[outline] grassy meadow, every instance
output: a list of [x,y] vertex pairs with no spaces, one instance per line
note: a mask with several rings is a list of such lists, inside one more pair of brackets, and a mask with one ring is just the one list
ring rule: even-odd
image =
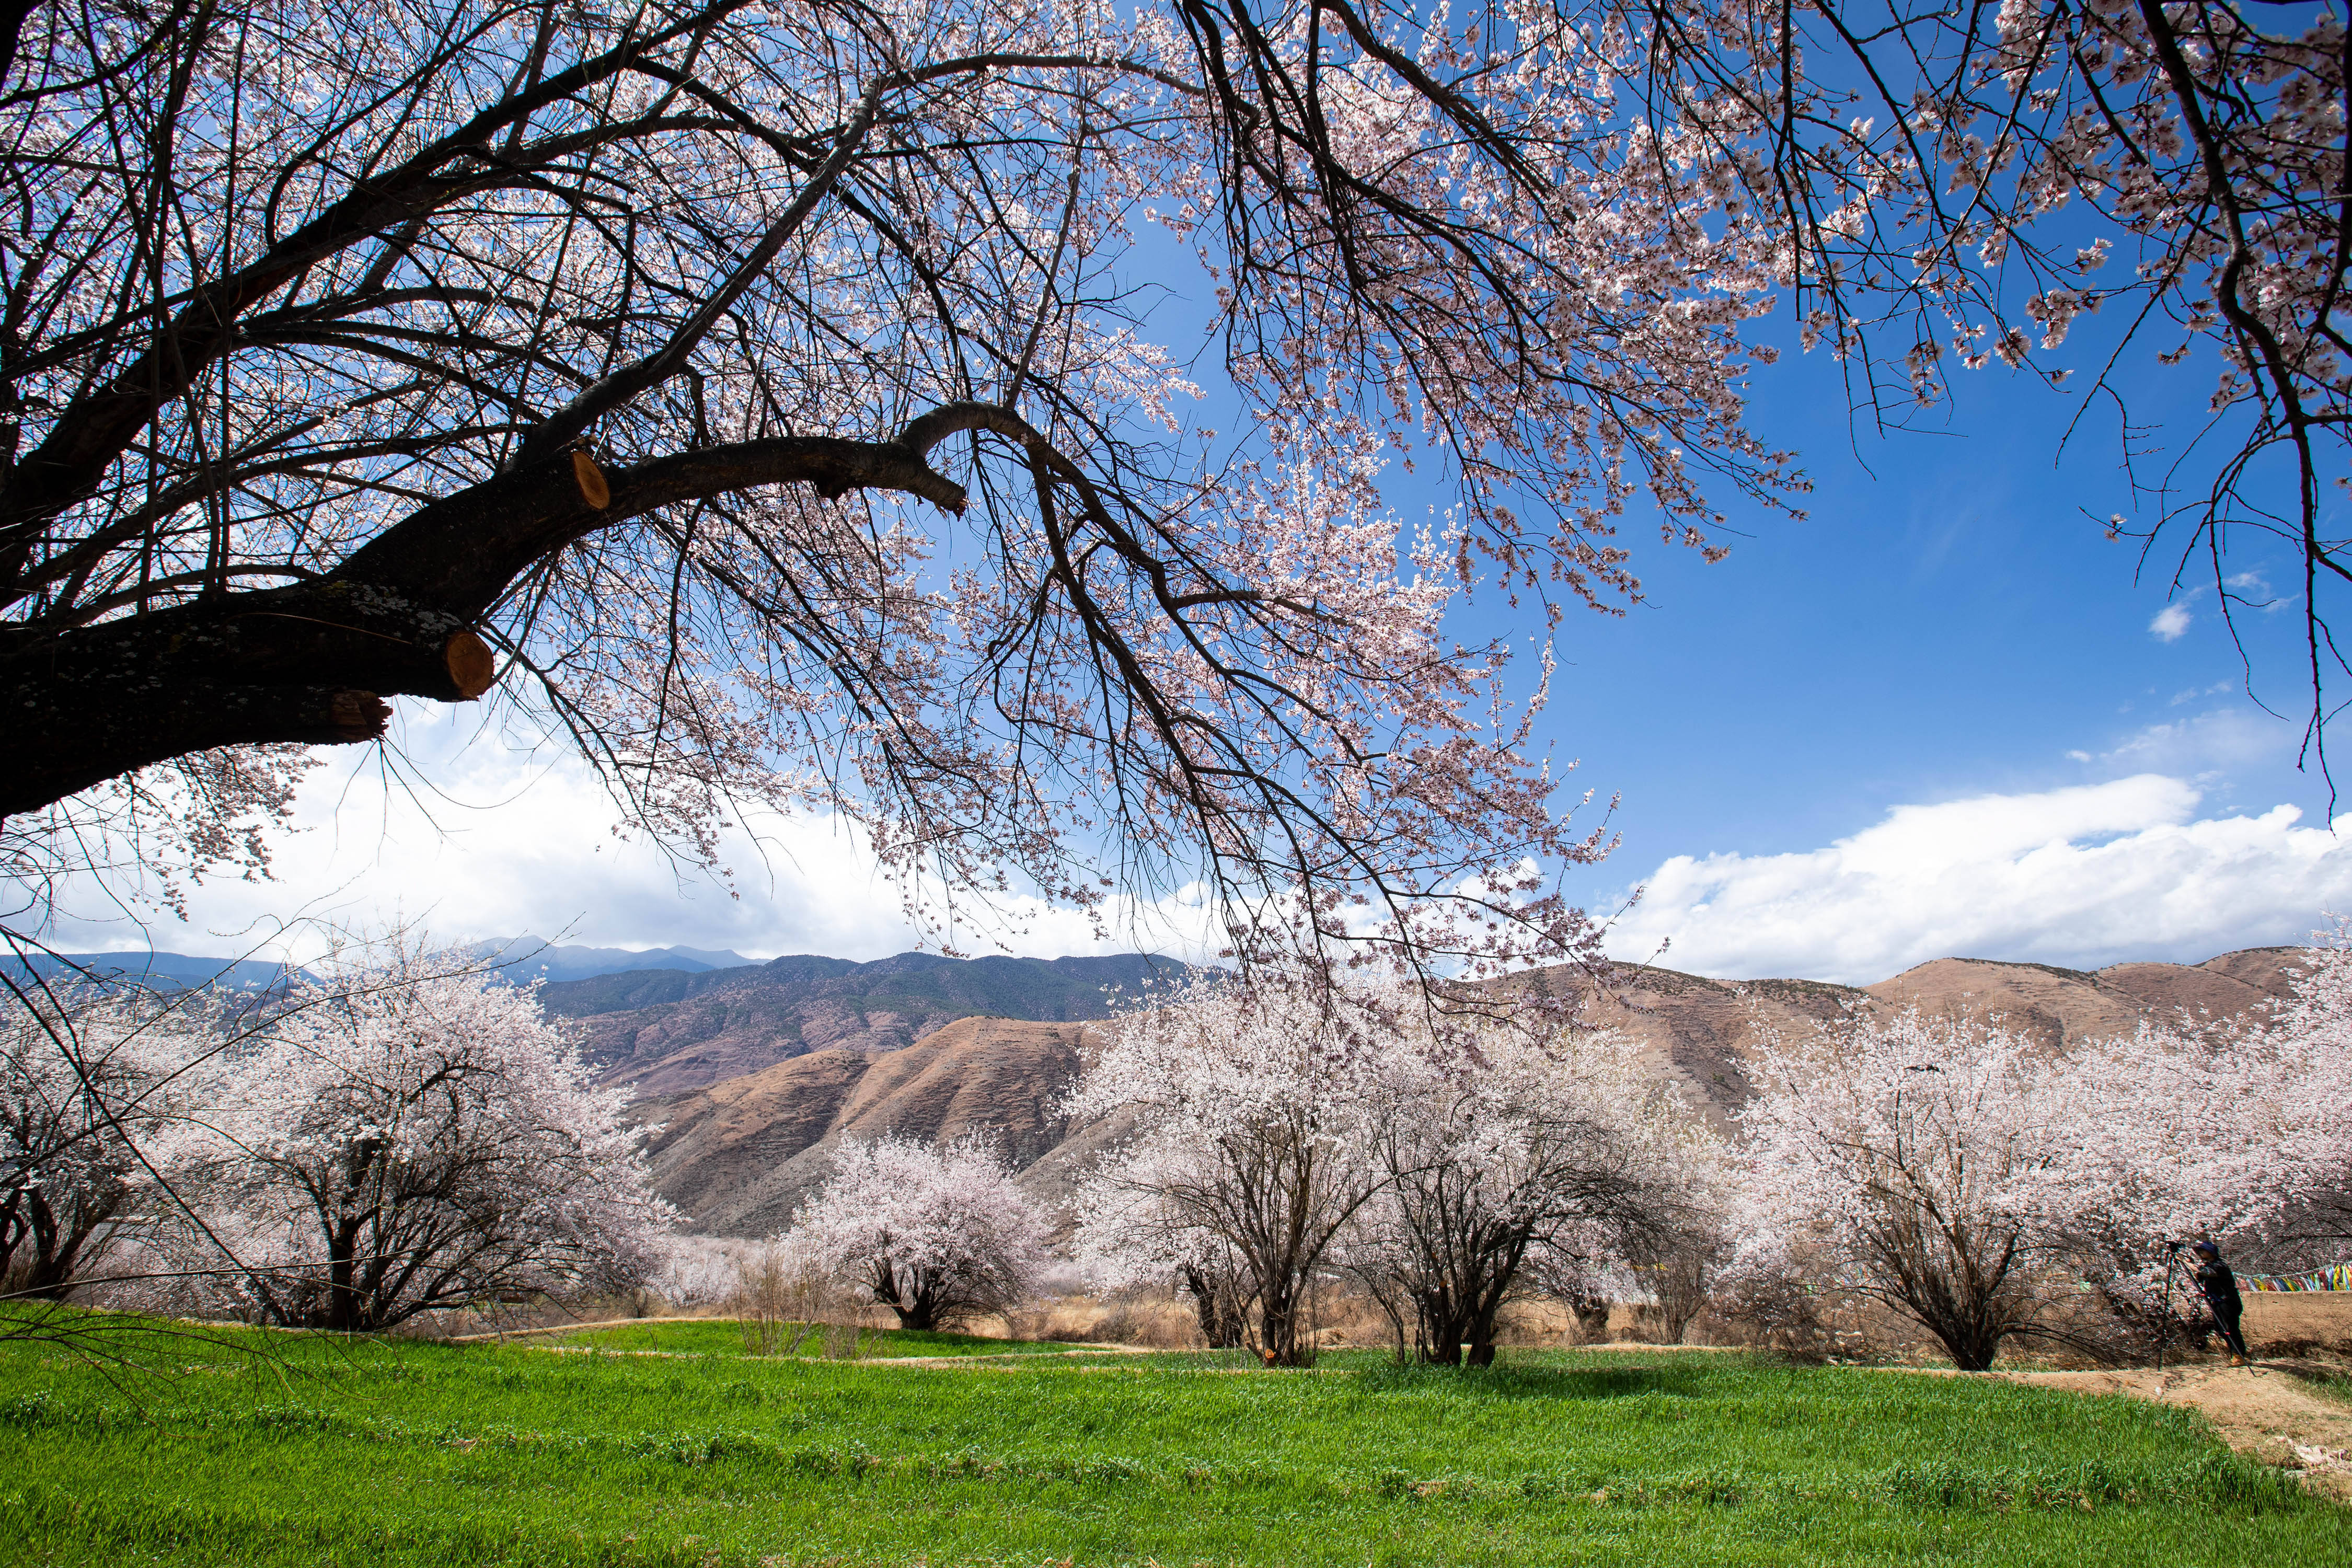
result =
[[[554,1334],[538,1334],[511,1341],[518,1345],[682,1355],[744,1355],[744,1335],[732,1319],[670,1318],[641,1320]],[[951,1332],[866,1330],[859,1336],[857,1352],[860,1357],[894,1359],[983,1355],[1058,1353],[1082,1348],[1064,1343],[982,1337]],[[813,1332],[793,1346],[795,1325],[790,1325],[783,1335],[783,1344],[800,1358],[819,1358],[824,1353],[823,1338]]]
[[[2007,1384],[1675,1352],[1517,1352],[1491,1372],[1398,1370],[1371,1353],[1330,1357],[1314,1372],[1269,1373],[1209,1353],[1056,1358],[973,1355],[961,1366],[742,1356],[731,1324],[656,1323],[603,1332],[605,1345],[465,1344],[241,1335],[226,1342],[156,1339],[129,1372],[34,1344],[0,1345],[0,1562],[47,1564],[2210,1564],[2352,1561],[2352,1511],[2305,1497],[2291,1481],[2229,1453],[2186,1411]],[[878,1352],[936,1357],[943,1336],[889,1336]]]

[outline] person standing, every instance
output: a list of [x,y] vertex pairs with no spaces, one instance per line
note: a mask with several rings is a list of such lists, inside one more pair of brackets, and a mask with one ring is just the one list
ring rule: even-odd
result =
[[2194,1259],[2192,1276],[2204,1298],[2218,1329],[2231,1353],[2231,1364],[2238,1367],[2248,1363],[2247,1347],[2240,1328],[2243,1304],[2232,1271],[2221,1258],[2217,1246],[2210,1239],[2200,1239],[2191,1249]]

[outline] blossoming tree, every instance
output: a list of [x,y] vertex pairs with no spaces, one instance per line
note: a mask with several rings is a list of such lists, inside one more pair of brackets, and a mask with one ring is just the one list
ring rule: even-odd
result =
[[1066,1104],[1074,1117],[1123,1116],[1132,1133],[1098,1162],[1082,1202],[1079,1243],[1106,1281],[1120,1284],[1223,1265],[1233,1272],[1231,1293],[1246,1310],[1242,1339],[1272,1364],[1298,1365],[1310,1359],[1308,1309],[1317,1274],[1327,1268],[1343,1231],[1386,1179],[1375,1152],[1381,1065],[1390,1039],[1347,993],[1324,987],[1299,972],[1265,972],[1248,988],[1211,977],[1195,981],[1109,1026]]
[[[2183,1328],[2164,1316],[2166,1284],[2179,1247],[2200,1237],[2219,1239],[2234,1258],[2294,1269],[2333,1260],[2347,1235],[2352,1161],[2352,952],[2341,932],[2282,959],[2290,992],[2285,1001],[2230,1019],[2186,1015],[2143,1021],[2128,1035],[2050,1046],[1992,1018],[1856,1016],[1804,1041],[1770,1043],[1732,1171],[1738,1251],[1731,1271],[1736,1292],[1765,1304],[1791,1281],[1878,1300],[1936,1333],[1962,1367],[1986,1365],[2011,1334],[2101,1340],[2111,1349],[2150,1349]],[[2084,1321],[2084,1287],[2112,1321]]]
[[1349,1264],[1423,1362],[1491,1364],[1498,1314],[1508,1302],[1554,1284],[1582,1283],[1593,1254],[1622,1261],[1689,1227],[1700,1206],[1685,1146],[1706,1142],[1705,1131],[1682,1098],[1636,1062],[1621,1037],[1536,1034],[1502,1025],[1482,1030],[1475,1055],[1443,1049],[1407,1032],[1385,1057],[1372,1138],[1384,1183],[1358,1217],[1346,1248]]
[[47,985],[12,983],[0,1009],[0,1296],[61,1299],[100,1262],[122,1226],[173,1203],[173,1181],[184,1143],[185,1074],[218,1040],[213,1010],[201,996],[166,996],[84,984]]
[[1808,1274],[1818,1288],[1852,1292],[1914,1321],[1941,1342],[1959,1369],[1984,1370],[2011,1335],[2052,1333],[2049,1290],[2070,1280],[2071,1247],[2095,1195],[2071,1163],[2085,1102],[2080,1081],[2030,1037],[1985,1022],[1927,1016],[1914,1008],[1884,1019],[1856,1017],[1800,1041],[1769,1044],[1761,1055],[1758,1096],[1739,1118],[1745,1139],[1738,1269],[1750,1274]]
[[2217,1065],[2233,1098],[2218,1106],[2200,1123],[2210,1184],[2231,1193],[2240,1214],[2251,1215],[2289,1247],[2319,1250],[2313,1262],[2336,1262],[2352,1240],[2352,931],[2340,926],[2301,955],[2288,1001]]
[[[2183,496],[2231,604],[2230,539],[2268,529],[2301,552],[2315,681],[2327,660],[2323,594],[2348,574],[2317,521],[2345,430],[2342,23],[2319,8],[2011,0],[1995,14],[1781,0],[1421,7],[1398,0],[1172,0],[1165,5],[665,0],[620,13],[452,0],[323,14],[292,0],[167,9],[102,0],[10,11],[0,116],[0,689],[18,755],[0,791],[13,869],[33,879],[87,854],[69,828],[111,818],[176,860],[256,859],[313,746],[382,737],[391,698],[502,700],[576,742],[646,822],[703,854],[746,802],[847,812],[895,869],[989,889],[1001,871],[1066,901],[1203,880],[1238,936],[1305,920],[1325,936],[1570,954],[1590,936],[1546,876],[1589,854],[1502,694],[1504,643],[1459,647],[1439,629],[1448,600],[1483,571],[1530,600],[1616,605],[1639,594],[1620,522],[1643,507],[1670,540],[1708,550],[1715,489],[1780,500],[1802,480],[1742,427],[1748,318],[1786,300],[1883,413],[1936,393],[1947,365],[2005,363],[2062,378],[2070,323],[2102,307],[2215,351],[2221,458],[2147,485],[2157,521]],[[1202,267],[1241,428],[1218,438],[1187,422],[1187,361],[1143,330],[1154,269],[1189,250]],[[1445,526],[1400,542],[1372,494],[1381,462],[1406,451],[1443,464],[1462,502]]]
[[891,1135],[870,1141],[845,1137],[833,1152],[833,1173],[797,1215],[787,1245],[824,1272],[894,1310],[903,1330],[949,1328],[1016,1305],[1028,1292],[1044,1258],[1045,1227],[1040,1215],[1017,1189],[1001,1153],[986,1135],[971,1132],[940,1147]]
[[[1171,6],[667,0],[623,14],[447,0],[320,16],[288,0],[163,12],[108,0],[84,17],[40,6],[23,17],[0,102],[7,278],[22,301],[0,333],[0,684],[19,744],[0,794],[22,869],[72,847],[48,829],[117,807],[142,822],[279,808],[314,745],[377,740],[393,698],[505,700],[577,742],[646,822],[703,853],[747,803],[847,812],[896,870],[1097,904],[1110,869],[1133,889],[1204,879],[1228,919],[1364,937],[1359,895],[1390,940],[1576,951],[1590,932],[1538,875],[1587,854],[1502,695],[1504,641],[1462,648],[1440,628],[1450,596],[1481,567],[1541,597],[1616,602],[1635,590],[1614,521],[1646,483],[1673,538],[1702,542],[1701,469],[1769,493],[1784,466],[1738,429],[1738,323],[1768,283],[1765,248],[1738,223],[1698,247],[1675,226],[1712,201],[1701,184],[1628,157],[1612,96],[1638,46],[1534,13],[1499,70],[1476,41],[1353,7]],[[1137,321],[1166,237],[1213,275],[1244,428],[1219,438],[1188,422],[1186,374]],[[1456,521],[1401,542],[1372,487],[1385,451],[1426,431],[1450,457],[1465,501]],[[1417,932],[1415,913],[1451,903],[1479,917]],[[189,853],[247,854],[234,834]]]
[[176,1243],[182,1268],[212,1277],[264,1321],[345,1331],[378,1331],[423,1312],[512,1294],[623,1288],[653,1269],[671,1214],[654,1193],[633,1131],[621,1121],[622,1091],[596,1089],[570,1044],[541,1015],[535,994],[440,955],[393,949],[295,989],[283,1011],[205,1087],[205,1147],[191,1156],[194,1192]]

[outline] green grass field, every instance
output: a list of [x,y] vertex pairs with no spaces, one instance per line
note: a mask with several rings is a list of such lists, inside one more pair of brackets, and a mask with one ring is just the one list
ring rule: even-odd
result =
[[[523,1346],[569,1346],[627,1352],[654,1352],[668,1354],[744,1356],[743,1335],[733,1319],[652,1319],[558,1334],[533,1335],[510,1342]],[[867,1331],[859,1337],[859,1356],[888,1358],[1058,1353],[1084,1348],[1058,1342],[992,1339],[955,1333],[895,1331]],[[824,1353],[821,1341],[813,1337],[799,1345],[796,1355],[814,1359]]]
[[2225,1451],[2184,1411],[1998,1384],[1673,1352],[1522,1352],[1489,1373],[1398,1371],[1370,1355],[1334,1358],[1312,1373],[1266,1373],[1210,1356],[987,1359],[945,1366],[247,1336],[267,1358],[184,1340],[152,1345],[165,1371],[112,1373],[41,1345],[0,1346],[0,1562],[52,1564],[1738,1564],[1921,1563],[2212,1565],[2352,1562],[2352,1515]]

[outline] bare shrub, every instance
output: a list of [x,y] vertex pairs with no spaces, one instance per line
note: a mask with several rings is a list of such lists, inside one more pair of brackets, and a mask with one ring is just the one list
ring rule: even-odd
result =
[[806,1258],[773,1238],[738,1261],[739,1288],[729,1304],[736,1316],[746,1355],[794,1355],[847,1302]]
[[1632,1247],[1638,1276],[1650,1293],[1650,1301],[1635,1303],[1635,1324],[1647,1339],[1664,1343],[1684,1343],[1691,1325],[1708,1306],[1710,1288],[1724,1253],[1717,1237],[1702,1229],[1675,1226],[1651,1236]]
[[1606,1342],[1612,1303],[1607,1296],[1578,1296],[1562,1302],[1573,1317],[1578,1343],[1601,1343]]
[[1838,1347],[1824,1298],[1805,1278],[1801,1261],[1774,1258],[1772,1268],[1759,1263],[1735,1271],[1724,1285],[1714,1307],[1731,1341],[1810,1361],[1827,1359]]

